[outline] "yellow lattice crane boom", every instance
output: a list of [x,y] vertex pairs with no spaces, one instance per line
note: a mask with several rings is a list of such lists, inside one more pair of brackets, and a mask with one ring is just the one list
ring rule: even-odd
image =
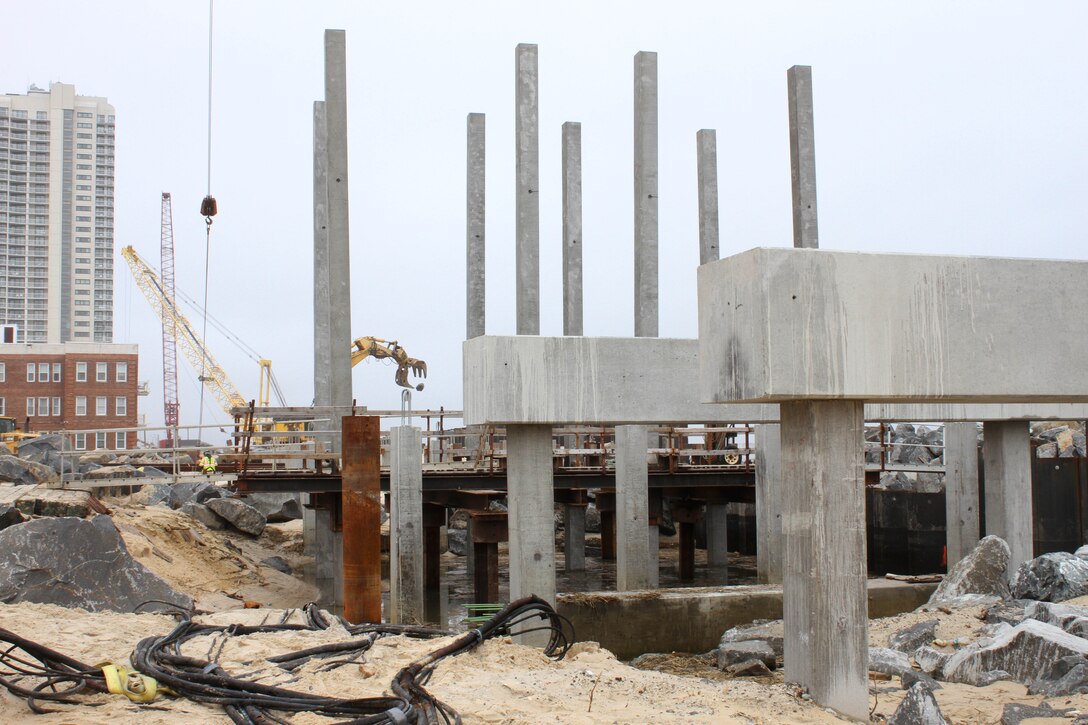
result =
[[122,248],[122,255],[128,264],[141,291],[161,320],[169,319],[173,321],[178,343],[185,357],[199,376],[204,371],[201,380],[223,410],[230,414],[232,408],[246,407],[248,403],[230,379],[226,372],[217,362],[189,321],[177,307],[163,292],[162,283],[156,271],[137,255],[132,246]]

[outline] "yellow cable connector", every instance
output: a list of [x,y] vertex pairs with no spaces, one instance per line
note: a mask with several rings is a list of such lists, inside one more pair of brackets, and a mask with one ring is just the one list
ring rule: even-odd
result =
[[169,688],[159,686],[155,679],[130,670],[123,666],[110,663],[98,665],[104,675],[109,692],[113,694],[123,694],[133,702],[152,702],[159,693],[168,694],[174,694]]

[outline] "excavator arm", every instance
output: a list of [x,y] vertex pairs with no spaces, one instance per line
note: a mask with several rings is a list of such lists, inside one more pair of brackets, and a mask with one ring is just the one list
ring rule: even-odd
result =
[[[413,387],[408,381],[409,370],[416,377],[427,378],[427,366],[425,361],[410,357],[396,340],[390,341],[374,337],[360,337],[353,341],[351,363],[353,367],[368,357],[379,359],[393,359],[397,365],[395,381],[399,386],[411,389]],[[424,384],[420,383],[414,386],[415,390],[420,391],[424,390]]]

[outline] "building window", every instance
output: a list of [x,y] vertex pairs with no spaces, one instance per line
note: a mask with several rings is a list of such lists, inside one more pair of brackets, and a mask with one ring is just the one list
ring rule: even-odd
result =
[[77,396],[75,399],[75,416],[87,416],[87,398],[84,396]]
[[52,397],[52,416],[61,416],[61,397]]
[[76,382],[87,382],[88,368],[88,364],[85,362],[76,362]]
[[124,396],[118,396],[115,400],[115,416],[127,416],[127,398]]
[[1,362],[0,363],[0,382],[6,382],[6,364]]
[[6,413],[6,403],[5,398],[0,397],[0,415],[5,415]]
[[104,396],[97,396],[96,399],[96,416],[103,416],[107,415],[107,398]]
[[118,450],[122,450],[127,448],[127,439],[126,441],[127,434],[124,432],[116,432],[115,435],[115,448]]
[[49,382],[50,378],[50,363],[39,363],[38,368],[38,382]]
[[105,362],[98,362],[96,365],[96,382],[108,382],[108,364]]
[[99,432],[95,434],[96,438],[96,449],[101,450],[106,449],[106,432]]
[[39,416],[48,416],[50,409],[50,399],[47,397],[39,397],[38,400],[38,410]]
[[27,382],[35,382],[36,378],[36,365],[33,363],[27,363]]
[[33,417],[35,414],[35,398],[29,396],[26,400],[26,415],[29,417]]
[[86,450],[86,435],[83,433],[78,433],[74,435],[74,439],[75,437],[74,446],[76,450]]
[[121,383],[127,382],[127,373],[128,367],[127,362],[118,362],[116,365],[116,382]]
[[62,382],[62,363],[52,363],[52,378],[53,382]]

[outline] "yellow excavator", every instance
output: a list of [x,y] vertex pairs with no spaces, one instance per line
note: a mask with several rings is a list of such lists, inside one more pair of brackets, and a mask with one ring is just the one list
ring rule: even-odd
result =
[[400,346],[396,340],[390,341],[374,337],[360,337],[353,341],[351,363],[353,367],[368,357],[372,357],[376,359],[393,359],[397,365],[395,381],[399,386],[420,391],[424,390],[424,384],[420,383],[414,386],[408,382],[409,370],[416,377],[427,378],[427,366],[425,362],[408,356],[405,350]]
[[0,416],[0,444],[8,450],[14,456],[17,452],[18,444],[24,440],[40,437],[40,433],[30,433],[19,430],[17,421],[14,417],[4,416]]

